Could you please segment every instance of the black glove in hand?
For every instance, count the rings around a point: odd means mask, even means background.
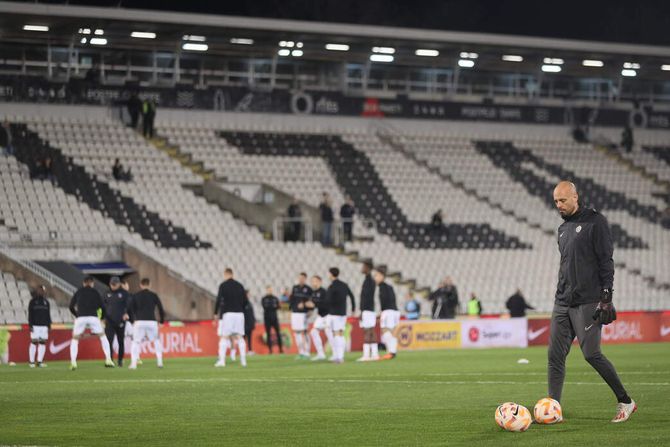
[[[593,315],[593,320],[598,322],[603,325],[609,324],[616,320],[616,311],[613,305],[612,300],[612,289],[603,289],[601,292],[600,301]]]

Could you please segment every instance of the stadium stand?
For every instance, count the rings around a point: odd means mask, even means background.
[[[387,266],[416,289],[433,288],[445,275],[453,276],[464,300],[466,292],[477,292],[487,312],[503,312],[505,299],[519,286],[539,311],[550,311],[558,258],[555,229],[560,222],[545,194],[556,179],[566,175],[585,182],[584,197],[594,197],[612,223],[617,245],[615,288],[621,310],[666,308],[670,277],[666,253],[670,245],[667,233],[656,221],[663,204],[654,194],[661,190],[656,183],[637,175],[593,147],[573,144],[562,126],[490,125],[418,122],[407,120],[373,120],[162,110],[157,122],[158,133],[222,179],[233,182],[266,182],[316,207],[324,190],[332,194],[335,209],[350,194],[361,216],[379,221],[371,240],[355,240],[345,245],[345,251]],[[317,243],[288,243],[266,240],[259,231],[195,194],[188,186],[202,184],[204,180],[168,154],[106,115],[104,109],[50,106],[26,107],[19,114],[7,114],[15,126],[25,123],[26,154],[1,160],[4,187],[2,241],[17,242],[22,232],[46,239],[53,230],[78,240],[108,236],[127,241],[204,288],[215,293],[223,267],[231,265],[257,298],[267,283],[278,289],[291,284],[297,271],[325,273],[330,265],[338,265],[355,291],[360,286],[359,264]],[[81,173],[79,178],[132,208],[142,210],[187,235],[187,245],[170,247],[125,222],[103,214],[96,204],[106,202],[101,195],[66,194],[67,177],[56,178],[58,186],[28,178],[31,149],[62,156],[63,164]],[[443,209],[450,234],[445,242],[431,237],[422,240],[419,230],[439,207]],[[114,158],[120,158],[134,173],[133,182],[117,181],[109,176]],[[558,160],[547,154],[564,148],[579,161]],[[589,177],[583,165],[601,166],[608,171]],[[24,195],[14,201],[12,191],[41,191]],[[659,177],[670,169],[658,164]],[[51,205],[31,206],[31,202]],[[512,157],[499,157],[507,151]]]
[[[31,298],[29,287],[27,283],[16,279],[11,273],[5,272],[0,272],[0,324],[10,324],[23,323],[27,322],[27,314],[28,304]],[[73,321],[72,315],[67,307],[58,306],[52,298],[49,298],[52,320],[55,323],[67,323]]]

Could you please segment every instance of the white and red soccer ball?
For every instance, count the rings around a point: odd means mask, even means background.
[[[496,409],[495,418],[497,424],[506,431],[519,432],[524,432],[529,428],[532,422],[532,417],[530,411],[524,406],[511,402],[507,402],[502,404]]]

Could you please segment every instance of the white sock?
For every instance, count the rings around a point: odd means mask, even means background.
[[[301,332],[295,332],[294,337],[295,335],[296,345],[299,354],[302,355],[304,354],[304,348],[303,343],[304,345],[304,340],[303,333]]]
[[[163,364],[163,356],[162,343],[159,337],[154,342],[155,351],[157,362],[157,366],[162,366]]]
[[[388,332],[383,332],[381,336],[381,341],[386,347],[387,353],[388,351]]]
[[[388,336],[387,352],[391,353],[392,354],[396,354],[397,350],[397,338],[393,336],[393,334],[389,332],[387,332]]]
[[[137,366],[137,362],[139,357],[140,349],[140,343],[133,341],[131,345],[131,367],[135,368]]]
[[[220,338],[219,345],[218,356],[219,354],[219,362],[226,364],[225,363],[226,353],[228,344],[226,339],[224,338]]]
[[[77,339],[73,339],[71,340],[70,349],[71,364],[76,366],[76,362],[78,353],[78,348],[79,340]]]
[[[331,329],[330,328],[326,328],[325,332],[327,340],[328,346],[329,344],[332,353],[334,354],[333,341],[333,334]]]
[[[335,336],[335,337],[337,348],[337,359],[342,360],[344,359],[345,347],[345,339],[343,335]]]
[[[370,344],[371,350],[371,358],[377,358],[379,357],[378,350],[378,343],[375,342]]]
[[[242,366],[246,366],[246,343],[243,337],[239,337],[237,341],[237,346],[239,351],[240,357],[240,362]]]
[[[110,346],[109,342],[106,336],[104,334],[100,336],[100,340],[103,352],[105,356],[106,361],[111,361],[111,357]]]
[[[316,350],[319,357],[324,357],[325,355],[323,347],[323,343],[320,335],[320,331],[314,328],[311,331],[311,337]]]
[[[46,349],[46,345],[44,344],[39,344],[38,347],[37,359],[38,363],[42,363],[45,355]]]
[[[370,354],[371,348],[370,344],[366,343],[364,343],[363,346],[363,358],[368,359],[366,358],[370,358]]]
[[[35,356],[37,348],[37,347],[34,343],[30,343],[29,348],[29,361],[30,363],[34,363],[35,361]]]
[[[311,337],[305,331],[304,340],[304,355],[306,356],[310,356],[311,352]]]

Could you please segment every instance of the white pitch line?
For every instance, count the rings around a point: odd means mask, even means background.
[[[32,384],[80,384],[85,383],[108,384],[177,383],[206,383],[217,382],[240,383],[336,383],[385,384],[424,385],[514,385],[546,385],[545,381],[532,382],[524,381],[452,381],[404,380],[345,379],[305,378],[201,378],[194,379],[184,378],[178,379],[99,379],[83,380],[79,379],[69,380],[14,381],[10,382],[0,382],[0,385],[9,384],[13,385]],[[631,383],[628,385],[649,386],[670,386],[670,382],[641,382],[637,383]],[[603,382],[565,382],[566,385],[607,385]]]

